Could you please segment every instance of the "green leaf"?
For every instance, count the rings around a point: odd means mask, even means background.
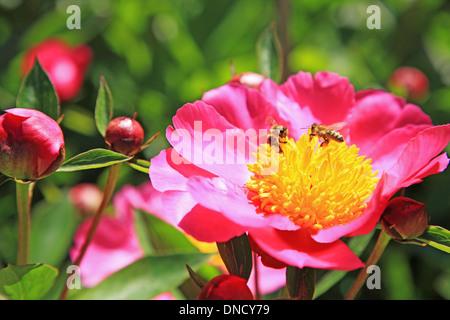
[[[97,148],[99,149],[93,149],[77,155],[66,161],[56,172],[70,172],[82,170],[92,169],[105,167],[132,159],[133,158],[116,152],[105,149]]]
[[[303,300],[312,300],[314,293],[315,289],[316,269],[307,267],[301,268],[291,266],[287,266],[286,271],[286,282],[288,291],[291,298]]]
[[[129,162],[126,162],[134,169],[141,172],[148,174],[151,163],[151,162],[147,160],[137,159]]]
[[[251,247],[246,234],[245,233],[239,237],[235,237],[226,242],[217,242],[218,251],[229,273],[229,274],[238,276],[248,280],[252,270],[252,252]]]
[[[318,297],[324,293],[332,287],[344,277],[348,272],[344,271],[332,270],[334,271],[329,271],[325,274],[317,281],[315,289],[315,294],[314,298]],[[350,239],[347,244],[352,251],[359,257],[363,252],[370,242],[376,230],[373,231],[365,235],[356,236],[351,238]]]
[[[113,99],[110,90],[106,81],[102,75],[100,81],[100,85],[97,97],[95,109],[95,120],[97,128],[101,135],[105,136],[106,129],[113,116]]]
[[[59,266],[67,257],[67,253],[73,242],[73,236],[78,226],[80,219],[68,197],[66,191],[54,202],[50,202],[43,200],[35,204],[32,209],[31,222],[30,249],[30,262],[40,262],[55,266]]]
[[[420,237],[416,238],[416,240],[420,241],[428,245],[445,252],[450,254],[450,231],[443,228],[439,226],[432,226],[430,225]]]
[[[0,297],[15,300],[38,300],[51,288],[58,273],[58,270],[48,265],[40,264],[31,264],[29,265],[16,266],[8,265],[7,267],[0,270]]]
[[[209,259],[211,255],[199,253],[180,253],[178,254],[162,255],[145,257],[118,271],[103,281],[94,288],[77,290],[69,299],[88,300],[133,300],[150,299],[160,294],[175,288],[188,278],[189,274],[186,269],[186,263],[194,269],[199,267]]]
[[[26,108],[39,110],[55,120],[58,121],[60,114],[60,104],[54,88],[47,74],[43,69],[37,58],[31,70],[23,80],[19,92],[16,102],[16,107],[21,108]]]
[[[256,47],[256,53],[258,61],[259,73],[265,77],[270,78],[276,82],[278,82],[281,80],[283,68],[283,56],[281,46],[277,34],[276,27],[275,23],[273,23],[263,31],[260,36],[257,42]]]
[[[159,254],[166,253],[196,252],[200,250],[189,240],[183,232],[171,225],[163,221],[150,213],[145,212],[141,210],[137,210],[138,214],[137,224],[138,235],[141,242],[141,246],[146,247],[150,246],[151,250]]]
[[[409,257],[405,249],[394,247],[383,253],[382,277],[383,285],[390,289],[386,292],[388,300],[414,300],[416,297],[415,293],[416,291],[416,283]]]
[[[186,267],[188,271],[189,275],[191,279],[199,288],[203,288],[204,286],[204,284],[202,280],[189,265],[186,264]]]
[[[144,143],[142,145],[140,151],[141,149],[141,151],[150,146],[153,142],[160,134],[160,132],[158,132],[151,137]]]

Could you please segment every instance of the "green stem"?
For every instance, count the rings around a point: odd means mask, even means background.
[[[97,228],[99,224],[103,213],[109,203],[114,192],[117,181],[122,163],[118,163],[113,165],[109,169],[109,173],[106,184],[103,194],[103,199],[92,220],[92,222],[85,239],[83,244],[77,257],[72,264],[79,266],[86,252],[88,247],[92,240],[95,234]],[[60,300],[64,299],[67,293],[68,286],[64,286],[64,289],[60,296]]]
[[[16,180],[16,197],[17,201],[18,221],[18,242],[17,261],[17,265],[24,265],[28,263],[29,243],[30,231],[31,227],[30,218],[30,212],[31,200],[32,188],[33,184],[29,182],[27,183]]]
[[[77,258],[74,262],[75,265],[79,266],[85,254],[85,253],[95,234],[95,232],[100,221],[103,213],[109,203],[112,196],[114,192],[117,180],[121,167],[121,163],[117,163],[119,164],[112,165],[109,170],[110,170],[104,191],[102,201],[96,213],[93,218],[92,223],[89,230],[84,243]]]
[[[290,0],[276,0],[278,22],[277,24],[279,28],[280,46],[281,53],[280,62],[280,76],[278,80],[278,84],[279,83],[286,80],[286,78],[290,73],[289,67],[287,63],[289,52],[290,41],[289,36],[289,29],[290,13],[291,7]]]
[[[381,230],[377,241],[374,248],[366,262],[365,266],[360,272],[358,276],[350,289],[347,294],[344,300],[353,300],[361,288],[368,277],[367,268],[372,265],[375,265],[378,261],[388,244],[391,239],[392,238],[383,231],[385,230]]]

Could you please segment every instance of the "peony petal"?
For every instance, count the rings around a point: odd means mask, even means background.
[[[93,58],[93,53],[92,49],[88,46],[83,44],[80,44],[72,49],[70,53],[70,55],[73,60],[84,74],[85,71],[89,66]]]
[[[42,66],[47,66],[52,64],[53,60],[60,56],[67,55],[70,49],[67,43],[57,38],[50,38],[29,48],[24,57],[21,68],[22,70],[22,74],[25,75],[30,71],[35,61],[36,56]]]
[[[443,155],[436,157],[448,144],[450,140],[450,124],[428,128],[420,132],[415,138],[411,139],[398,159],[398,160],[391,168],[387,170],[389,176],[388,183],[384,192],[391,195],[401,188],[406,187],[414,183],[420,182],[425,176],[441,172],[446,168],[448,161],[447,155]]]
[[[33,160],[29,159],[33,168],[31,176],[28,176],[31,173],[29,165],[23,165],[29,169],[23,168],[29,172],[26,178],[37,177],[41,177],[48,171],[52,172],[62,163],[64,156],[64,139],[62,131],[58,124],[54,120],[38,110],[21,108],[16,108],[12,109],[8,109],[3,116],[3,126],[18,144],[24,146],[25,150],[29,148],[27,156],[35,158]],[[16,144],[16,153],[19,152]],[[52,166],[57,166],[54,170]],[[32,153],[31,149],[35,150]]]
[[[212,210],[220,212],[227,218],[239,225],[260,228],[258,227],[270,226],[284,230],[295,230],[299,228],[287,217],[280,215],[265,215],[256,213],[256,209],[249,201],[247,195],[247,189],[241,186],[237,186],[222,178],[214,178],[210,179],[196,176],[189,179],[188,186],[188,190],[196,201],[203,206]]]
[[[386,137],[396,129],[402,128],[406,126],[412,129],[415,125],[421,130],[432,125],[430,118],[416,106],[406,103],[404,99],[380,90],[368,90],[356,93],[356,102],[348,119],[350,136],[350,143],[355,144],[360,148],[362,153],[372,157],[372,152],[380,153],[390,153],[393,147],[393,143],[377,143],[381,140],[387,141]],[[406,136],[412,138],[410,129]],[[402,145],[406,142],[403,139]]]
[[[319,243],[313,240],[308,233],[302,230],[294,231],[282,231],[271,228],[261,228],[259,229],[253,229],[249,230],[249,234],[259,247],[268,254],[285,263],[292,266],[296,266],[300,268],[309,267],[325,269],[344,270],[352,270],[363,267],[363,264],[357,256],[340,240],[330,243]]]
[[[100,222],[91,243],[86,251],[85,255],[80,265],[83,286],[90,287],[94,286],[110,275],[142,257],[143,257],[143,252],[139,245],[137,237],[132,230],[130,224],[124,224],[120,221],[109,217],[103,217]],[[87,233],[90,226],[91,218],[81,224],[74,237],[74,247],[71,248],[70,253],[71,258],[75,260],[78,255]]]
[[[175,149],[169,147],[169,149],[161,151],[159,155],[153,158],[151,162],[153,164],[150,166],[149,173],[150,179],[154,188],[159,191],[162,192],[170,190],[175,190],[186,191],[187,187],[186,185],[189,177],[198,175],[208,177],[214,177],[215,175],[200,168],[192,164],[177,153]]]
[[[49,158],[54,160],[56,156],[60,154],[60,149],[64,144],[64,139],[62,131],[59,125],[54,120],[38,110],[21,108],[15,108],[6,110],[7,113],[20,117],[21,121],[22,136],[26,136],[29,140],[39,141],[40,151],[39,157],[43,158]],[[25,117],[29,117],[26,120]]]
[[[400,155],[410,140],[416,136],[417,134],[425,129],[430,127],[430,125],[425,124],[423,125],[408,125],[394,129],[378,140],[374,142],[370,150],[365,150],[365,155],[372,159],[372,164],[375,170],[379,170],[380,172],[387,170],[398,161]],[[363,154],[362,151],[359,153]]]
[[[159,213],[164,211],[164,207],[162,203],[162,197],[163,193],[156,190],[150,182],[145,182],[137,188],[133,186],[129,185],[124,186],[115,198],[114,200],[114,204],[117,209],[116,211],[128,213],[126,206],[128,203],[129,207],[139,209],[145,211],[149,213]],[[122,204],[119,208],[118,206],[121,204]],[[119,201],[124,201],[121,203]]]
[[[446,154],[434,158],[448,143],[450,139],[450,125],[429,128],[421,132],[407,144],[401,155],[390,169],[384,172],[377,186],[365,212],[361,217],[347,224],[321,230],[316,234],[311,237],[319,242],[331,242],[336,240],[343,236],[352,236],[365,234],[369,232],[374,228],[389,200],[393,194],[402,188],[422,181],[421,179],[431,174],[442,172],[446,167],[449,161]]]
[[[280,87],[275,82],[270,79],[265,79],[260,86],[260,90],[267,100],[271,102],[275,107],[272,113],[268,113],[269,116],[273,117],[277,123],[288,127],[290,137],[297,139],[301,136],[312,123],[319,122],[317,118],[315,118],[309,108],[303,108],[300,106],[293,100],[289,97],[287,97]]]
[[[326,125],[344,121],[354,104],[354,89],[347,78],[342,77],[335,73],[323,71],[315,73],[314,79],[310,73],[304,72],[300,72],[288,78],[286,82],[280,86],[286,96],[296,101],[301,108],[309,108],[315,118],[320,120],[320,122]]]
[[[408,125],[432,125],[432,121],[429,115],[423,112],[419,106],[413,104],[408,103],[404,107],[400,116],[397,120],[395,124],[397,128]]]
[[[253,259],[253,263],[256,264],[255,271],[251,273],[247,283],[252,292],[255,294],[256,290],[256,281],[258,281],[257,288],[258,286],[258,291],[261,295],[265,295],[276,291],[285,286],[286,282],[286,269],[284,268],[278,269],[267,267],[261,262],[261,257],[257,257]],[[254,274],[257,273],[257,275]]]
[[[208,242],[225,242],[234,237],[239,236],[246,232],[246,228],[233,222],[216,211],[210,210],[199,205],[195,205],[189,213],[187,213],[178,225],[181,228],[187,233],[199,241]]]
[[[124,215],[129,215],[132,219],[134,209],[137,209],[153,215],[171,225],[177,227],[180,222],[191,209],[198,204],[190,195],[188,192],[174,190],[170,191],[160,192],[154,188],[150,182],[142,184],[139,188],[128,185],[122,188],[114,200],[114,204],[117,212],[121,212]],[[119,219],[122,217],[116,217]]]
[[[179,109],[176,115],[173,119],[174,128],[169,127],[166,134],[167,138],[176,151],[191,163],[205,170],[220,176],[225,177],[237,184],[243,184],[249,179],[250,173],[247,167],[247,163],[253,159],[253,153],[256,152],[259,136],[256,130],[249,130],[245,131],[232,125],[213,108],[201,101],[198,101],[193,104],[188,104]]]
[[[258,91],[239,84],[232,82],[230,83],[208,91],[202,96],[202,101],[211,106],[230,123],[234,126],[245,130],[252,129],[265,128],[265,122],[267,115],[271,113],[272,105],[270,105]]]
[[[48,75],[56,91],[58,96],[62,101],[66,101],[72,98],[79,92],[87,69],[92,61],[93,53],[91,49],[86,45],[81,45],[72,48],[68,44],[57,38],[51,38],[29,48],[24,56],[21,67],[23,75],[26,75],[31,69],[37,57],[41,65]]]
[[[189,192],[174,190],[176,191],[165,191],[161,196],[161,202],[163,209],[162,211],[154,212],[152,213],[161,219],[166,222],[174,226],[178,226],[181,221],[198,203],[192,196]]]

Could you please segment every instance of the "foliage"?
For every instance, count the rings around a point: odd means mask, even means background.
[[[29,269],[8,267],[9,262],[16,261],[17,225],[13,183],[6,181],[0,187],[0,269],[0,279],[17,277],[22,280],[34,272],[53,280],[57,277],[53,267],[62,270],[69,261],[67,253],[80,218],[68,200],[68,188],[81,182],[106,183],[106,171],[101,167],[130,159],[106,150],[103,135],[114,103],[114,116],[132,116],[135,112],[148,137],[158,132],[163,133],[139,155],[141,159],[122,167],[116,189],[130,183],[137,185],[148,180],[148,160],[168,146],[164,133],[177,109],[187,102],[201,98],[201,93],[230,81],[233,72],[260,71],[259,58],[272,64],[269,76],[278,81],[299,70],[315,72],[321,70],[333,71],[349,78],[357,91],[371,87],[385,89],[389,77],[396,68],[406,65],[415,66],[426,74],[430,82],[429,96],[419,104],[433,119],[435,125],[449,123],[450,116],[450,2],[442,0],[426,1],[376,1],[381,8],[381,29],[368,29],[366,25],[368,1],[294,0],[265,1],[253,0],[185,0],[155,1],[134,0],[74,1],[81,7],[81,30],[71,30],[66,27],[68,1],[0,1],[0,108],[6,109],[29,103],[29,99],[39,99],[21,79],[20,63],[25,51],[30,45],[52,36],[60,37],[73,44],[86,43],[94,50],[94,60],[79,94],[75,99],[58,107],[62,116],[61,125],[66,139],[66,164],[56,173],[37,184],[33,198],[32,237],[43,236],[37,241],[31,241],[31,263],[40,263]],[[383,289],[361,292],[360,298],[399,299],[450,299],[450,257],[433,248],[391,242],[390,248],[380,261],[383,272]],[[448,186],[450,175],[448,170],[406,190],[407,196],[427,204],[433,225],[450,228]],[[190,267],[199,267],[206,258],[191,247],[183,236],[177,235],[178,243],[168,239],[173,255],[148,257],[119,272],[99,289],[82,291],[78,297],[98,297],[97,292],[112,290],[118,280],[151,265],[162,270],[170,263],[187,255]],[[356,276],[354,272],[346,274],[317,271],[318,290],[322,290],[321,281],[340,282],[327,291],[320,291],[320,299],[342,297]],[[440,231],[430,228],[420,241],[424,243],[439,243]],[[172,289],[189,276],[184,268],[184,279],[178,271],[170,281]],[[20,297],[21,291],[13,287],[7,292],[0,291],[1,295]],[[33,292],[23,298],[41,298],[49,288],[40,288],[40,297]],[[147,218],[137,220],[145,229],[154,226]],[[91,169],[71,173],[70,167]],[[49,100],[56,106],[55,96],[40,97]],[[268,43],[272,46],[269,52],[260,47]],[[363,260],[370,253],[361,247]],[[58,118],[59,110],[53,109],[53,118]],[[29,77],[26,84],[36,81],[36,77]],[[371,246],[374,239],[363,239]],[[206,270],[207,277],[216,271]],[[281,66],[277,64],[280,58],[285,63]],[[36,66],[33,72],[41,77]]]

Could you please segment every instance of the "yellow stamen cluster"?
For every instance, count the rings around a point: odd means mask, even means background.
[[[292,139],[281,145],[282,153],[274,152],[268,144],[262,144],[256,155],[257,163],[248,164],[248,168],[253,174],[247,184],[248,190],[254,195],[251,199],[263,214],[280,214],[288,217],[296,224],[303,228],[309,228],[312,233],[316,233],[320,229],[348,223],[362,214],[367,205],[366,201],[372,193],[378,181],[376,173],[372,171],[371,160],[357,154],[359,150],[355,145],[347,146],[345,142],[340,143],[332,141],[326,146],[320,146],[317,136],[310,140],[309,135],[305,134],[296,142]]]

